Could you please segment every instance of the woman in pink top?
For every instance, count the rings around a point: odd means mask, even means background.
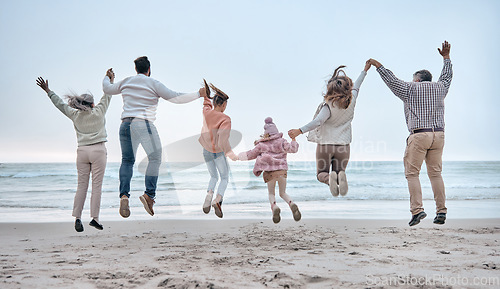
[[[279,184],[279,195],[290,207],[295,221],[301,220],[301,214],[297,206],[286,192],[286,182],[288,166],[287,163],[287,153],[296,153],[298,150],[298,144],[293,137],[292,142],[288,143],[283,137],[283,134],[279,132],[271,117],[266,118],[264,127],[265,131],[261,139],[255,141],[255,148],[249,151],[240,153],[237,157],[241,160],[249,160],[256,159],[255,165],[253,171],[256,176],[260,176],[263,171],[263,179],[268,186],[269,199],[273,216],[273,222],[278,223],[281,219],[280,214],[281,210],[276,204],[275,192],[276,182]]]
[[[207,214],[210,212],[210,207],[213,206],[215,213],[219,218],[223,217],[222,209],[221,207],[224,194],[228,184],[229,168],[226,157],[227,156],[234,160],[238,160],[231,148],[229,142],[229,138],[231,127],[231,118],[224,113],[227,106],[227,101],[229,97],[223,92],[210,83],[210,87],[214,92],[214,97],[210,98],[210,91],[205,81],[205,84],[207,93],[204,96],[203,114],[204,120],[202,131],[199,141],[203,147],[203,154],[210,175],[210,179],[204,204],[203,205],[203,212]],[[216,198],[212,201],[219,174],[221,179],[218,188]]]

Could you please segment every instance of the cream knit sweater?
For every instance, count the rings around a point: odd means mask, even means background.
[[[73,121],[73,122],[77,137],[78,146],[85,146],[107,141],[107,135],[105,127],[105,115],[109,106],[111,95],[103,95],[99,103],[92,108],[92,110],[87,111],[83,111],[72,108],[66,103],[56,94],[52,90],[47,94],[55,106],[64,114]]]

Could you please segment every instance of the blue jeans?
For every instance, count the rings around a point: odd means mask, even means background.
[[[216,153],[208,152],[205,148],[203,151],[203,155],[211,178],[210,179],[207,191],[214,191],[216,184],[218,180],[218,176],[220,173],[221,180],[218,187],[217,193],[223,197],[228,184],[229,168],[226,157],[224,152]]]
[[[159,170],[161,163],[162,148],[160,139],[158,133],[154,124],[146,120],[135,118],[131,121],[123,121],[120,127],[120,142],[122,154],[122,160],[119,173],[120,183],[120,197],[125,196],[130,197],[130,184],[133,173],[133,167],[135,162],[135,158],[138,146],[141,144],[147,154],[148,160],[148,164],[145,175],[145,184],[146,190],[145,192],[150,198],[155,199]]]

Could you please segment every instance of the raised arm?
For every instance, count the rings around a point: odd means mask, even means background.
[[[115,75],[111,67],[107,72],[103,80],[103,92],[106,94],[114,95],[122,93],[121,92],[121,82],[116,83],[112,83],[114,82]]]
[[[176,92],[168,88],[160,82],[155,80],[154,85],[155,90],[159,97],[163,98],[164,99],[173,103],[179,104],[188,103],[197,99],[201,96],[201,91],[205,89],[204,88],[197,92],[189,93]]]
[[[72,119],[76,115],[77,111],[77,110],[72,108],[67,104],[56,94],[52,91],[50,89],[48,84],[48,80],[44,80],[41,76],[36,80],[36,84],[45,91],[55,106],[64,114],[69,118]]]
[[[369,59],[370,64],[376,66],[377,70],[379,73],[382,79],[394,94],[399,98],[404,101],[407,97],[409,92],[410,84],[404,81],[397,78],[390,70],[383,67],[381,63],[374,59]]]
[[[98,104],[96,105],[94,109],[101,111],[104,115],[107,112],[110,102],[112,96],[108,94],[104,94],[101,98]]]
[[[452,66],[450,58],[450,52],[451,46],[446,40],[442,45],[442,49],[438,49],[439,53],[443,56],[443,60],[444,62],[442,71],[438,81],[438,83],[442,83],[447,90],[449,89],[451,82],[453,74],[452,70]]]

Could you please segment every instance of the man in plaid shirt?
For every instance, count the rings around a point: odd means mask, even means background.
[[[410,135],[407,139],[407,144],[404,157],[405,176],[407,180],[410,194],[410,206],[412,218],[408,225],[414,226],[427,216],[423,208],[421,187],[419,179],[419,173],[424,159],[434,195],[437,213],[433,223],[438,224],[444,224],[446,219],[445,192],[444,183],[441,175],[442,167],[442,156],[444,144],[444,101],[452,80],[452,66],[449,54],[451,46],[446,40],[442,45],[442,49],[438,49],[439,53],[443,56],[444,64],[441,74],[437,82],[432,82],[432,74],[426,70],[421,70],[414,73],[412,82],[405,82],[397,78],[392,72],[381,65],[378,61],[371,59],[367,61],[376,67],[382,79],[395,95],[403,101],[406,121]]]

